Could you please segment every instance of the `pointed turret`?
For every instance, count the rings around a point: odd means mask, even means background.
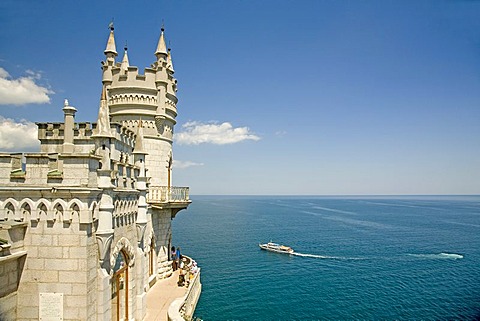
[[[159,59],[161,55],[167,55],[167,49],[164,34],[164,29],[162,26],[161,30],[161,34],[158,43],[157,48],[155,54],[157,57],[157,59]]]
[[[101,95],[99,111],[98,116],[97,125],[94,131],[94,135],[92,136],[105,137],[111,137],[110,126],[109,114],[109,110],[107,101],[106,92],[105,86],[103,86]]]
[[[167,64],[167,68],[173,73],[174,73],[173,63],[171,55],[171,48],[168,48]]]
[[[141,117],[138,124],[138,128],[137,132],[135,145],[134,149],[133,154],[147,155],[148,154],[145,150],[144,145],[143,131],[143,127]]]
[[[121,66],[121,70],[123,71],[127,71],[129,66],[129,61],[127,51],[127,45],[125,45],[124,50],[124,54]]]
[[[106,48],[104,52],[107,57],[108,57],[110,53],[110,56],[117,56],[116,48],[115,44],[114,33],[114,29],[113,22],[111,22],[109,26],[110,32]]]

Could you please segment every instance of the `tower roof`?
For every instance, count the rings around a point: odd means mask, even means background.
[[[109,109],[108,107],[106,90],[105,86],[102,86],[102,91],[101,95],[99,111],[98,116],[97,125],[93,136],[100,137],[112,137],[111,133],[110,132]]]
[[[145,155],[149,154],[145,151],[144,145],[143,132],[143,127],[141,118],[140,118],[137,132],[135,145],[134,149],[133,154],[141,154]]]
[[[127,51],[127,45],[125,45],[124,50],[124,54],[123,59],[121,65],[121,69],[122,71],[126,71],[128,69],[129,65],[129,61]]]
[[[165,41],[164,33],[164,29],[162,26],[161,30],[161,34],[158,43],[157,48],[155,54],[157,56],[161,54],[166,55],[167,55],[167,49]]]
[[[109,37],[108,39],[106,48],[104,52],[105,54],[109,53],[113,53],[116,57],[117,55],[115,43],[114,34],[114,30],[113,23],[110,23],[110,27],[109,25],[110,31]]]
[[[168,48],[167,64],[167,68],[171,70],[173,74],[174,71],[173,64],[173,63],[171,55],[171,50],[172,49]]]

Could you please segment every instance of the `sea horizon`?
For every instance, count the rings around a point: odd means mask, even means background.
[[[204,320],[335,320],[370,319],[395,320],[414,319],[431,320],[454,319],[475,319],[480,317],[480,195],[320,195],[191,195],[192,203],[187,211],[179,213],[173,221],[173,245],[182,247],[183,252],[197,261],[201,269],[202,292],[195,315]],[[298,255],[278,254],[261,250],[257,244],[271,241],[292,247]]]
[[[331,198],[354,198],[371,197],[386,198],[390,197],[397,198],[411,198],[442,197],[480,197],[480,194],[190,194],[189,197],[308,197]]]

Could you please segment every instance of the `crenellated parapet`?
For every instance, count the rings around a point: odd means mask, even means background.
[[[64,139],[64,133],[65,127],[64,123],[56,122],[49,123],[35,123],[38,127],[38,140],[53,140],[57,139],[62,140]],[[74,139],[83,139],[88,138],[92,135],[92,131],[97,124],[88,122],[81,123],[75,123],[74,128]]]
[[[112,69],[112,82],[108,87],[108,98],[110,113],[113,121],[118,121],[118,116],[125,115],[139,114],[145,116],[152,116],[156,115],[159,103],[158,98],[158,93],[155,82],[155,70],[147,68],[144,74],[139,74],[137,67],[128,66],[127,70],[123,70],[119,65]]]
[[[122,68],[120,63],[113,67],[112,68],[112,87],[118,87],[141,88],[148,88],[155,89],[155,70],[151,68],[145,68],[143,75],[139,73],[138,67],[134,66],[127,66],[126,70]]]
[[[74,137],[74,153],[63,153],[62,123],[43,123],[38,125],[42,152],[38,153],[0,153],[0,185],[21,186],[60,186],[97,187],[97,169],[99,169],[102,156],[99,151],[95,151],[95,142],[91,132],[97,127],[95,123],[83,123],[75,124]],[[134,189],[137,176],[139,175],[139,168],[136,164],[133,152],[136,142],[136,132],[121,124],[113,123],[110,126],[112,137],[108,140],[110,152],[108,156],[109,161],[112,165],[112,183],[114,187],[125,189]]]
[[[67,186],[90,187],[96,186],[94,169],[98,166],[98,157],[88,153],[81,154],[67,155],[56,153],[34,153],[14,154],[0,153],[0,185],[21,186],[25,188],[28,186],[55,186],[62,185]]]
[[[38,138],[41,142],[40,151],[46,153],[61,153],[63,150],[63,145],[65,141],[65,123],[53,122],[51,123],[36,123],[38,128]],[[96,124],[88,122],[81,123],[75,123],[73,126],[73,137],[74,153],[88,153],[91,148],[92,143],[90,139],[93,133],[93,129],[95,128]]]

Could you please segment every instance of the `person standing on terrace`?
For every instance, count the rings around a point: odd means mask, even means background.
[[[181,248],[179,247],[177,247],[176,252],[177,268],[180,266],[181,260],[182,259],[181,252]]]
[[[172,267],[173,271],[176,271],[177,267],[177,259],[175,246],[172,246],[171,249],[171,253]]]

